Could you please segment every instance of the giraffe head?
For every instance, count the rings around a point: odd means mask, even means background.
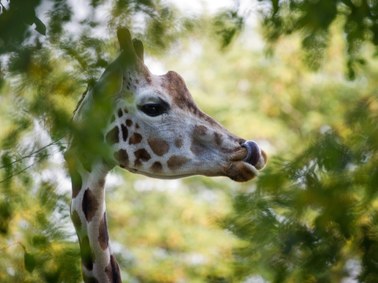
[[[143,44],[138,40],[132,40],[128,30],[121,28],[118,32],[118,38],[122,50],[120,55],[107,69],[92,93],[93,96],[100,95],[112,100],[108,117],[103,133],[106,143],[112,147],[113,162],[130,171],[158,178],[177,178],[191,175],[226,176],[237,181],[246,181],[256,176],[259,170],[263,168],[267,158],[265,153],[255,143],[236,136],[231,133],[197,107],[181,76],[172,71],[162,75],[153,75],[144,64],[143,55]]]

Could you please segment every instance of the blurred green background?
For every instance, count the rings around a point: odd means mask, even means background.
[[[117,55],[116,26],[121,25],[129,27],[133,35],[144,42],[147,64],[155,74],[173,70],[181,74],[199,107],[237,135],[257,141],[269,155],[269,163],[256,180],[241,184],[222,178],[193,177],[169,181],[157,180],[114,169],[107,179],[107,205],[112,246],[120,265],[124,282],[378,282],[378,0],[330,0],[192,1],[113,0],[0,0],[0,282],[81,282],[79,246],[69,217],[70,185],[62,155],[67,145],[72,113],[82,93],[98,79],[104,69]]]

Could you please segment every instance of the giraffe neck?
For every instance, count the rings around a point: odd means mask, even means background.
[[[69,168],[72,181],[72,190],[71,217],[73,222],[79,239],[82,264],[83,276],[86,283],[92,282],[105,283],[117,283],[121,282],[120,272],[118,264],[111,251],[109,240],[107,225],[105,199],[105,179],[109,169],[104,163],[98,163],[92,166],[90,171],[86,170],[81,164],[76,163],[75,168]]]

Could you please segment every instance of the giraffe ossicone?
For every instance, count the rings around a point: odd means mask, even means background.
[[[132,38],[127,28],[119,28],[117,34],[121,52],[117,59],[109,65],[95,86],[87,92],[80,101],[74,114],[72,139],[65,156],[72,182],[71,215],[79,240],[82,262],[83,275],[85,282],[121,282],[120,270],[110,247],[106,218],[105,197],[105,179],[108,172],[117,165],[132,172],[158,178],[177,178],[194,175],[219,176],[226,176],[236,181],[252,180],[265,165],[267,159],[266,155],[255,142],[245,140],[231,133],[197,107],[181,76],[171,70],[164,75],[152,75],[144,63],[144,51],[142,42]]]

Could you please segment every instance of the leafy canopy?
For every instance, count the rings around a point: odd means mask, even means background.
[[[184,76],[196,100],[205,111],[242,136],[256,138],[270,150],[270,162],[257,181],[241,185],[223,179],[191,178],[173,183],[159,182],[117,171],[111,177],[108,196],[109,225],[125,280],[144,282],[243,282],[257,275],[271,282],[338,282],[346,278],[355,278],[361,282],[377,282],[378,228],[377,169],[378,67],[373,53],[378,41],[377,0],[258,1],[263,38],[275,52],[264,57],[264,50],[250,49],[256,44],[249,39],[255,35],[248,24],[248,17],[236,0],[235,7],[214,14],[203,14],[193,17],[164,2],[148,0],[83,1],[87,11],[86,17],[77,17],[78,4],[63,0],[0,0],[0,222],[0,282],[81,282],[78,244],[69,219],[69,185],[64,171],[62,153],[66,149],[67,136],[75,130],[70,123],[73,110],[82,93],[93,84],[118,52],[114,31],[118,25],[127,25],[145,44],[147,52]],[[342,72],[346,66],[348,76],[355,81],[346,81]],[[311,74],[304,67],[301,58],[314,70]],[[117,183],[119,176],[128,178]],[[163,186],[169,193],[159,191]]]

